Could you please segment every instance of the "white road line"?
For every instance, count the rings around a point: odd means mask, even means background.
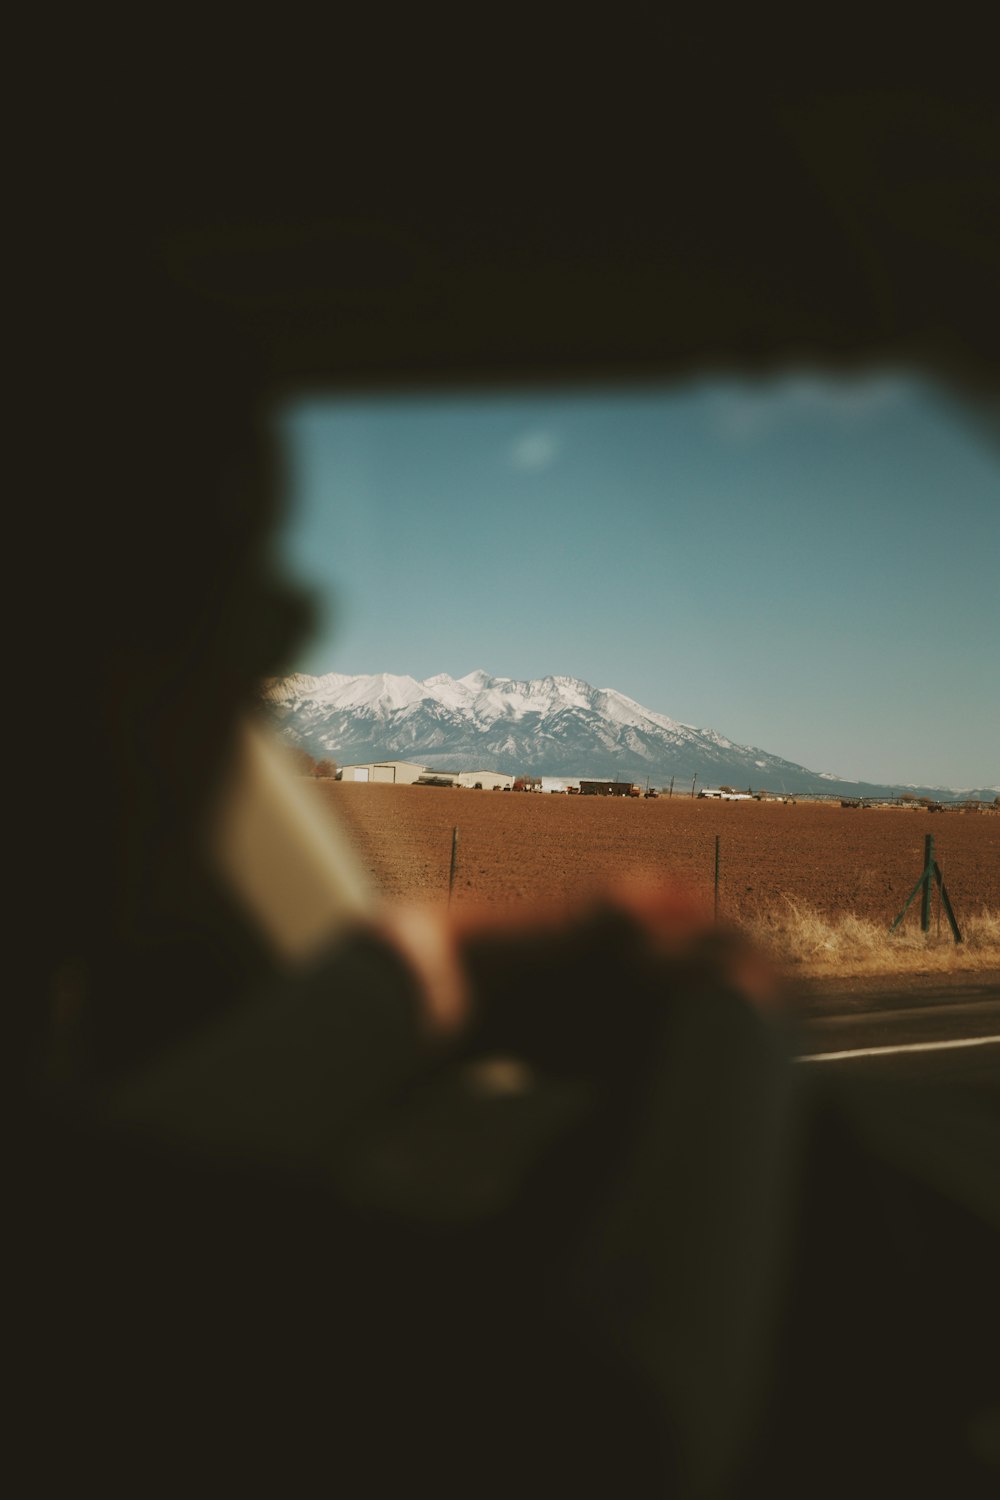
[[[822,1053],[799,1056],[796,1061],[803,1063],[826,1062],[857,1058],[953,1049],[994,1044],[1000,1044],[1000,1036],[982,1037],[908,1044]]]

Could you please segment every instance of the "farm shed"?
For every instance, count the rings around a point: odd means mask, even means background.
[[[430,779],[447,780],[454,786],[469,789],[477,788],[486,790],[510,788],[513,779],[510,775],[492,770],[457,771],[427,768],[420,779],[422,783]]]
[[[448,778],[453,784],[470,788],[478,783],[485,789],[491,789],[495,786],[508,787],[513,783],[511,775],[491,770],[456,771],[441,769],[403,760],[389,760],[344,766],[338,773],[338,780],[361,782],[382,782],[400,785],[411,785],[430,777]]]
[[[456,783],[464,787],[472,788],[478,784],[486,791],[498,786],[502,788],[510,787],[514,778],[511,775],[497,771],[487,770],[464,771],[453,773]]]
[[[414,784],[422,775],[431,774],[425,766],[405,761],[384,761],[346,765],[338,773],[338,779],[343,781],[362,782],[382,782],[400,784]]]

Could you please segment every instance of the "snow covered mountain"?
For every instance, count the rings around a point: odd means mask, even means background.
[[[736,744],[715,731],[686,725],[647,708],[613,689],[596,688],[578,679],[559,675],[523,682],[476,670],[457,680],[443,673],[421,682],[409,676],[296,675],[270,684],[265,698],[287,738],[318,758],[331,757],[340,764],[385,759],[409,759],[444,770],[489,768],[512,774],[538,774],[644,779],[661,786],[674,776],[680,785],[696,776],[700,786],[722,783],[791,792],[842,790],[853,795],[889,790],[880,786],[844,781],[828,772],[814,772],[761,749]]]

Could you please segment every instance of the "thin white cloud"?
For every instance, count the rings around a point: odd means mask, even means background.
[[[839,379],[817,375],[798,375],[769,384],[739,386],[719,392],[712,400],[712,417],[720,437],[732,440],[752,439],[787,429],[804,420],[819,420],[845,428],[858,428],[880,417],[901,404],[913,393],[912,381],[901,375],[887,374],[853,379]]]
[[[539,471],[549,467],[557,458],[561,446],[557,437],[551,431],[543,429],[535,429],[524,432],[515,439],[509,448],[509,460],[512,467],[521,471]]]

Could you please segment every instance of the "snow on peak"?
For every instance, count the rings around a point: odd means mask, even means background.
[[[510,770],[576,771],[583,765],[637,774],[653,768],[665,775],[698,773],[717,782],[776,775],[799,789],[853,785],[831,771],[815,773],[755,747],[737,744],[712,729],[701,729],[651,710],[614,688],[596,688],[579,678],[558,674],[530,680],[494,676],[479,667],[458,678],[442,672],[421,681],[406,675],[299,674],[263,684],[263,697],[273,705],[284,732],[314,753],[346,758],[434,756]]]
[[[450,710],[470,715],[481,724],[501,719],[516,721],[527,715],[548,716],[566,711],[596,712],[620,726],[653,724],[674,733],[678,728],[674,721],[651,711],[613,689],[596,689],[581,679],[564,674],[529,680],[497,677],[478,667],[457,680],[445,672],[436,674],[421,682],[412,677],[382,673],[362,677],[331,673],[316,677],[298,674],[273,685],[270,695],[274,701],[310,701],[329,709],[362,710],[382,718],[426,701],[436,702]]]
[[[651,723],[674,735],[686,727],[666,716],[646,708],[638,702],[612,688],[603,688],[594,691],[595,705],[609,718],[618,723],[640,725]]]
[[[263,685],[264,696],[272,702],[289,702],[306,699],[318,702],[327,702],[355,679],[344,674],[330,673],[318,676],[301,673],[296,673],[287,677],[268,679]]]
[[[449,708],[467,711],[475,696],[475,689],[471,689],[467,684],[467,679],[456,680],[446,673],[441,673],[424,680],[423,687],[429,691],[425,696],[430,697]]]
[[[390,714],[430,696],[422,684],[411,677],[383,673],[367,676],[358,676],[330,673],[323,676],[309,679],[301,675],[295,679],[298,698],[308,698],[325,708],[348,709],[365,708],[380,714]]]

